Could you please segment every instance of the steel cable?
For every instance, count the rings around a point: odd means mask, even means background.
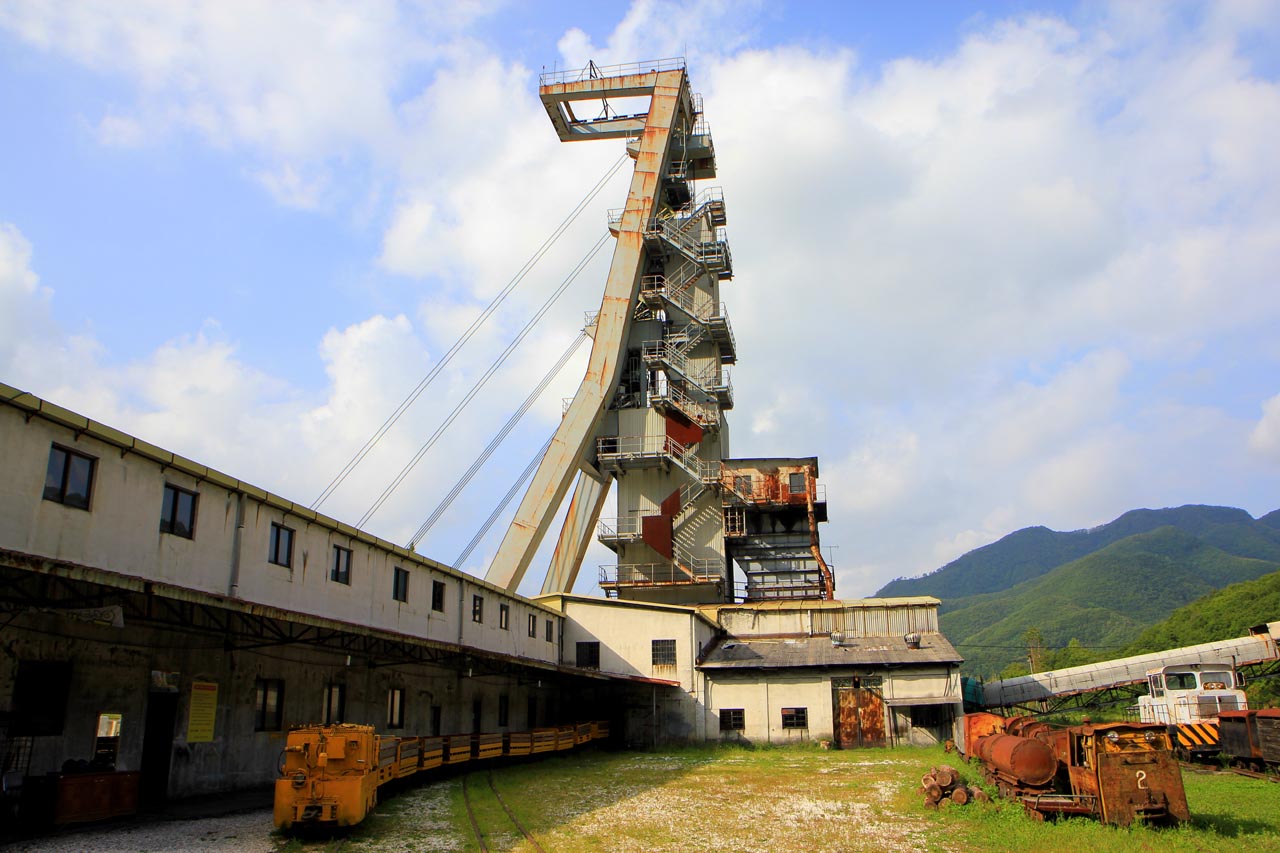
[[[383,491],[357,523],[356,527],[363,527],[381,507],[473,399],[505,362],[519,345],[607,242],[611,236],[607,231],[580,261],[566,278],[549,297],[468,392],[447,417]]]
[[[412,551],[446,511],[528,411],[588,337],[584,331],[575,339],[551,368],[543,377],[513,414],[508,419],[445,497],[418,529],[407,546]]]
[[[553,432],[522,473],[491,513],[472,539],[456,559],[453,565],[460,568],[470,556],[508,506],[517,493],[522,489],[527,480],[531,477],[550,447],[554,438]]]
[[[449,363],[456,354],[470,339],[518,285],[602,190],[629,157],[624,153],[611,166],[546,240],[436,364],[338,473],[310,506],[318,510],[373,449]]]

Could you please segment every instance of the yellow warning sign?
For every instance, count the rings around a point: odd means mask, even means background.
[[[218,683],[196,681],[192,683],[187,734],[187,743],[203,743],[212,742],[214,737],[217,703]]]

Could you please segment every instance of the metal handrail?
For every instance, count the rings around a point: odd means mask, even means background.
[[[605,540],[640,537],[643,532],[643,519],[649,517],[655,517],[658,513],[645,513],[613,518],[600,519],[598,523],[598,539]]]
[[[685,567],[672,563],[656,563],[625,565],[599,565],[599,582],[601,586],[626,584],[635,585],[646,585],[713,582],[721,579],[721,574],[714,560],[698,560],[699,565]]]
[[[541,86],[636,74],[685,69],[687,65],[684,57],[672,57],[662,59],[628,63],[601,67],[591,63],[581,69],[557,70],[541,73],[539,80]]]

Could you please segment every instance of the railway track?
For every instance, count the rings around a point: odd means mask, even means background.
[[[1185,769],[1194,770],[1198,772],[1227,773],[1253,778],[1261,779],[1275,783],[1280,783],[1280,775],[1249,770],[1244,768],[1234,767],[1219,768],[1204,764],[1200,764],[1192,762],[1180,761],[1180,766]]]
[[[486,775],[487,784],[495,800],[507,817],[511,824],[517,828],[531,847],[539,853],[547,853],[514,814],[495,786],[492,772],[488,771]],[[486,834],[482,829],[476,816],[471,788],[467,782],[472,774],[463,775],[462,784],[463,795],[469,821],[478,847],[481,853],[489,853],[489,849],[486,839]]]

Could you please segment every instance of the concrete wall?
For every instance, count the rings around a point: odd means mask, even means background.
[[[0,479],[0,548],[74,563],[374,628],[547,662],[557,660],[560,626],[554,626],[552,643],[545,640],[545,620],[559,621],[559,615],[529,601],[241,482],[107,428],[66,413],[62,424],[0,402],[0,438],[5,476]],[[90,507],[87,511],[42,499],[50,448],[56,444],[96,459]],[[165,483],[198,493],[194,536],[190,539],[159,531]],[[272,523],[294,530],[292,566],[275,565],[268,558]],[[335,545],[352,550],[351,583],[346,585],[329,579]],[[400,603],[391,595],[395,568],[409,571],[408,601]],[[431,610],[432,581],[445,584],[444,611]],[[477,595],[484,599],[483,622],[472,621],[472,600]],[[509,609],[508,628],[499,628],[499,609],[504,603]],[[531,614],[538,622],[537,637],[528,637],[527,620]],[[244,519],[238,546],[236,541],[237,513]],[[238,578],[234,566],[239,551]]]
[[[678,682],[681,691],[662,690],[658,721],[645,721],[646,726],[656,725],[664,741],[701,740],[705,703],[705,678],[695,667],[699,655],[716,634],[716,628],[693,611],[644,603],[565,597],[562,604],[566,616],[564,652],[566,665],[575,665],[578,642],[600,642],[600,671],[630,676]],[[654,666],[653,661],[653,640],[675,639],[676,666]],[[628,724],[628,741],[644,743],[647,738],[637,733],[638,722],[634,717]],[[642,700],[639,706],[642,720],[646,710]]]
[[[347,656],[296,646],[225,653],[216,638],[133,626],[122,629],[87,624],[65,616],[29,612],[5,626],[5,654],[0,656],[0,715],[13,711],[15,677],[22,662],[71,661],[71,687],[61,734],[33,737],[29,776],[59,771],[67,760],[92,759],[97,718],[100,713],[119,713],[123,720],[116,769],[141,770],[147,706],[155,698],[153,672],[171,673],[178,703],[172,729],[161,733],[170,757],[167,795],[179,797],[271,784],[277,776],[276,765],[288,728],[322,721],[326,685],[346,685],[344,722],[371,724],[384,733],[431,734],[432,705],[441,707],[441,733],[472,732],[473,700],[480,699],[482,731],[527,730],[529,698],[536,699],[540,725],[555,722],[562,711],[572,716],[576,708],[560,706],[560,691],[552,676],[540,680],[514,675],[469,675],[464,671],[429,665],[371,667]],[[187,733],[192,683],[198,681],[218,684],[216,721],[212,742],[189,743]],[[255,731],[255,690],[258,678],[281,680],[284,687],[283,725],[276,731]],[[404,726],[394,732],[387,727],[386,706],[390,688],[404,689]],[[509,711],[507,726],[498,726],[499,697],[506,695]]]
[[[830,676],[820,672],[778,672],[762,675],[757,672],[743,674],[729,673],[715,673],[709,680],[708,689],[710,700],[704,731],[706,740],[736,740],[738,735],[719,731],[720,709],[739,708],[744,710],[744,728],[741,738],[754,743],[780,743],[833,739],[832,696]],[[807,707],[808,729],[782,729],[782,708]]]

